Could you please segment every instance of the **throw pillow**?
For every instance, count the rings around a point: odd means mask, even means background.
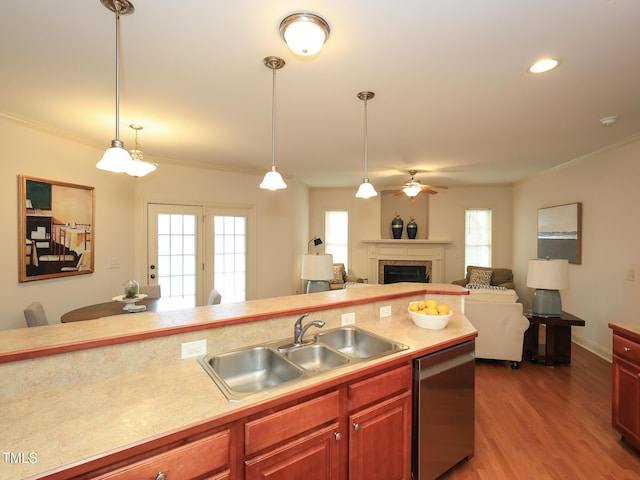
[[[333,267],[333,279],[330,279],[329,282],[331,284],[343,284],[344,282],[344,275],[345,273],[344,264],[340,263],[338,264],[334,264]]]
[[[492,271],[488,270],[479,270],[475,269],[470,272],[469,282],[467,282],[471,284],[484,285],[489,286],[491,282]]]

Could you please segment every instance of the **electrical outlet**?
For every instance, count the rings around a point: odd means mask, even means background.
[[[391,306],[383,306],[385,307],[380,307],[380,318],[384,318],[392,316],[391,315]]]
[[[341,319],[341,324],[342,326],[355,324],[355,312],[351,312],[351,313],[342,314]]]
[[[627,273],[627,275],[626,280],[635,282],[636,277],[635,272],[636,274],[635,269],[629,269]]]
[[[206,351],[207,347],[206,340],[199,340],[197,341],[187,342],[181,344],[181,359],[184,359],[206,355]]]

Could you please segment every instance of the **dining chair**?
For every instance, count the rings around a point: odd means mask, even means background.
[[[39,302],[32,302],[24,311],[25,319],[28,327],[34,327],[39,326],[48,325],[48,321],[42,304]]]
[[[209,296],[208,301],[208,305],[213,305],[222,303],[221,302],[221,295],[216,289],[212,289]]]
[[[148,295],[147,296],[147,298],[160,298],[161,296],[161,286],[159,285],[140,285],[139,289],[139,293]]]

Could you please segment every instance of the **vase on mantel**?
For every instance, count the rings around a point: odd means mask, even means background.
[[[416,222],[414,221],[413,217],[410,217],[410,220],[407,225],[407,235],[409,239],[415,239],[416,237],[418,227]]]
[[[402,219],[399,214],[396,213],[396,214],[394,218],[391,223],[392,234],[394,239],[400,239],[402,235],[402,234],[404,223]]]

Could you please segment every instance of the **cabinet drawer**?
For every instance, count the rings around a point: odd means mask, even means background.
[[[640,344],[626,338],[613,334],[613,350],[614,354],[626,359],[637,364],[640,364]]]
[[[401,391],[411,389],[412,375],[411,365],[406,365],[396,369],[348,386],[349,409],[354,410]]]
[[[314,399],[281,410],[245,424],[245,450],[247,455],[253,454],[265,448],[272,446],[337,419],[339,415],[339,392],[335,391]]]
[[[202,477],[218,470],[229,469],[230,463],[230,431],[226,430],[216,434],[184,444],[166,452],[148,458],[95,478],[115,480],[155,480],[159,472],[163,472],[168,480],[174,479]],[[225,478],[224,472],[220,472],[220,476],[213,476],[209,478]]]

